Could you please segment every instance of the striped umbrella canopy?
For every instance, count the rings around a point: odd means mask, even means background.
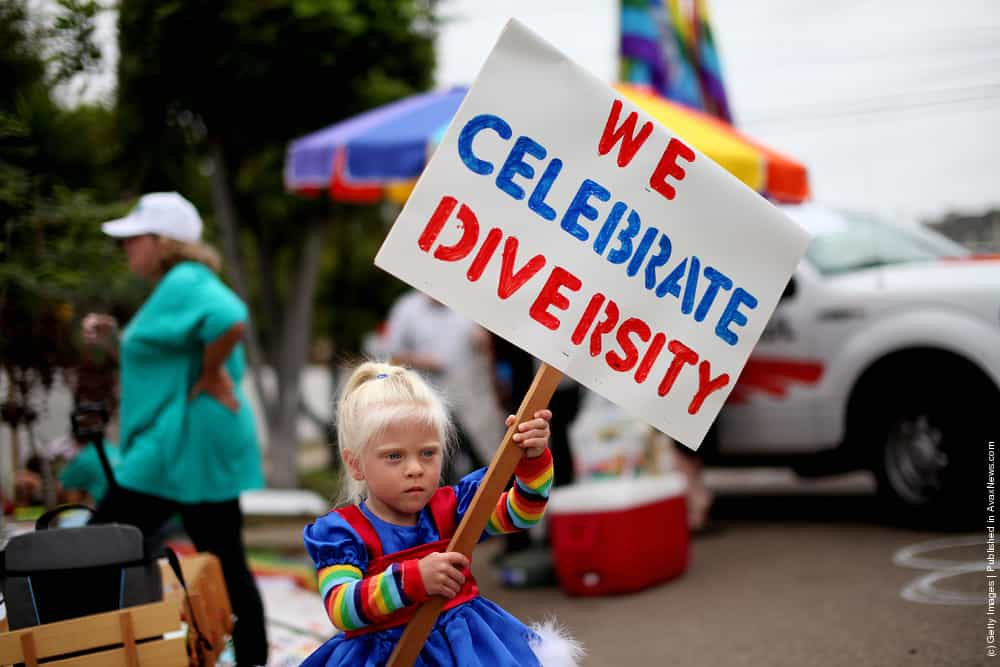
[[[400,202],[405,200],[452,119],[466,93],[465,87],[412,96],[358,115],[291,142],[287,152],[285,167],[285,184],[288,191],[304,195],[317,195],[327,190],[334,200],[361,203],[380,201],[384,196]],[[615,84],[618,92],[757,192],[781,202],[801,202],[809,197],[807,169],[803,165],[747,137],[722,121],[667,100],[646,89],[626,84]]]
[[[809,195],[808,174],[804,165],[746,136],[727,123],[706,114],[672,102],[646,89],[626,84],[615,84],[615,88],[627,99],[670,129],[690,144],[725,168],[751,188],[777,201],[788,203],[805,201]]]

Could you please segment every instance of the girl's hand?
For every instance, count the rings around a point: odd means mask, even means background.
[[[233,382],[225,368],[220,366],[215,370],[204,370],[198,380],[192,388],[189,395],[189,400],[193,400],[197,395],[203,392],[207,393],[234,413],[238,413],[240,409],[239,403],[235,395]]]
[[[455,552],[445,552],[441,553],[433,553],[418,560],[418,566],[426,592],[430,595],[439,595],[449,599],[453,598],[457,595],[465,581],[463,570],[469,566],[469,559],[461,553]]]
[[[524,455],[528,458],[535,458],[539,456],[548,448],[550,435],[549,422],[552,416],[551,410],[545,409],[534,413],[534,419],[523,422],[518,425],[518,431],[513,437],[515,444],[524,450]],[[509,415],[505,421],[508,428],[514,423],[515,415]]]

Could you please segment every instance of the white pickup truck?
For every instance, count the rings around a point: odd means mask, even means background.
[[[786,464],[809,476],[869,467],[877,477],[879,489],[896,515],[921,521],[947,518],[979,506],[984,500],[989,442],[1000,436],[1000,259],[978,259],[960,246],[928,230],[894,226],[812,204],[784,207],[785,212],[815,235],[718,420],[714,435],[704,448],[707,463],[729,465]]]

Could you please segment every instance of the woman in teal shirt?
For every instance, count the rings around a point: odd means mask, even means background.
[[[245,559],[239,493],[264,484],[253,414],[239,385],[246,366],[241,342],[248,314],[245,304],[216,276],[220,262],[214,249],[200,242],[202,221],[195,207],[177,193],[147,193],[126,217],[102,224],[105,233],[122,240],[130,270],[156,286],[121,335],[120,461],[113,471],[116,482],[96,511],[94,522],[123,522],[138,526],[147,537],[154,536],[168,518],[179,511],[186,531],[198,550],[211,552],[220,559],[234,613],[238,618],[233,635],[238,665],[266,665],[267,649],[261,599]],[[83,322],[85,341],[112,346],[117,328],[112,317],[91,314]]]

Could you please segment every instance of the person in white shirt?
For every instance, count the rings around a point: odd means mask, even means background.
[[[486,465],[503,434],[502,430],[486,428],[485,424],[501,424],[503,419],[491,388],[488,355],[489,339],[486,331],[470,320],[421,292],[413,290],[400,297],[390,310],[385,333],[385,347],[393,362],[417,370],[445,396],[453,412],[459,449],[459,459],[463,456],[468,459],[462,467],[473,469]],[[482,436],[473,441],[473,434]]]

